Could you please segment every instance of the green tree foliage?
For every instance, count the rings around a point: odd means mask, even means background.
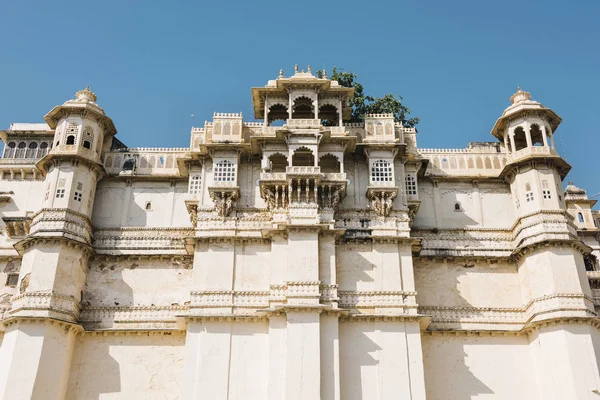
[[[375,97],[364,94],[364,86],[357,81],[357,76],[355,73],[334,67],[328,79],[337,80],[340,85],[346,87],[350,87],[355,89],[353,97],[348,100],[348,104],[351,108],[352,112],[349,118],[344,120],[348,122],[363,122],[365,114],[384,113],[389,113],[393,114],[396,121],[401,123],[406,127],[415,127],[421,119],[417,117],[410,117],[411,111],[402,102],[403,98],[399,95],[387,94],[382,97]],[[317,75],[320,79],[324,76],[323,71],[317,71]]]

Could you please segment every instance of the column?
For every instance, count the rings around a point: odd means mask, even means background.
[[[321,388],[320,335],[319,273],[319,228],[299,228],[291,227],[288,233],[288,252],[286,277],[288,302],[286,312],[287,317],[286,334],[286,359],[285,400],[310,400],[319,399]]]
[[[548,142],[547,138],[546,129],[545,125],[542,125],[541,128],[542,132],[543,142],[544,147],[548,147]]]

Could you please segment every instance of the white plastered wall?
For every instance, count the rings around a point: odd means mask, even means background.
[[[529,348],[527,336],[459,336],[439,333],[424,335],[422,339],[427,400],[472,399],[539,399],[536,380],[532,378],[533,363]]]
[[[179,398],[184,354],[184,346],[185,336],[180,334],[166,335],[142,333],[134,335],[83,335],[76,338],[66,400],[114,400],[118,399],[139,400],[161,399],[174,400]]]

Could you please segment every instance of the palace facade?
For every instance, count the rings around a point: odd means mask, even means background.
[[[392,114],[366,115],[363,123],[347,123],[347,100],[354,92],[331,79],[315,77],[309,69],[275,79],[251,91],[256,122],[247,122],[237,113],[214,113],[213,120],[191,130],[189,148],[129,148],[116,138],[116,128],[88,87],[49,112],[42,123],[16,123],[0,133],[5,146],[0,163],[0,400],[212,399],[333,400],[384,399],[600,399],[600,323],[596,307],[600,306],[599,232],[593,205],[585,191],[562,181],[571,168],[555,149],[554,134],[562,119],[519,88],[484,140],[462,149],[419,149],[416,130],[395,122]]]

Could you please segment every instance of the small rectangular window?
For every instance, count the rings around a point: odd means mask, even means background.
[[[15,273],[11,273],[7,275],[6,286],[13,286],[13,287],[17,286],[19,276],[20,275]]]
[[[197,173],[190,175],[189,186],[188,192],[191,194],[196,194],[200,193],[201,183],[201,177],[200,173]]]
[[[75,191],[77,192],[74,193],[74,200],[81,202],[82,200],[82,194],[83,193]]]
[[[57,189],[56,194],[56,198],[64,198],[65,193],[65,189]]]
[[[414,175],[410,174],[408,174],[405,179],[406,191],[408,195],[416,195],[417,193],[416,183],[416,179]]]
[[[526,201],[529,202],[533,201],[534,199],[533,193],[531,192],[527,192],[526,195]]]
[[[546,199],[551,199],[551,194],[549,190],[543,190],[543,198]]]

